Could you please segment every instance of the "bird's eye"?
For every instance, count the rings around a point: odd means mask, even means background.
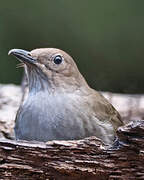
[[[61,64],[63,59],[62,58],[60,55],[58,55],[54,57],[54,63],[57,64]]]

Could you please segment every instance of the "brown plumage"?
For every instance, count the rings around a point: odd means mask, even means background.
[[[17,114],[15,129],[16,138],[19,139],[30,140],[45,141],[57,139],[58,140],[63,140],[80,139],[91,136],[95,136],[103,140],[107,144],[111,144],[113,141],[118,127],[123,125],[119,113],[114,108],[100,93],[89,87],[87,83],[79,71],[73,59],[68,54],[61,50],[53,48],[43,48],[39,49],[36,49],[30,52],[22,50],[16,49],[11,50],[9,53],[15,56],[24,63],[29,82],[29,94],[27,98],[20,107],[20,108]]]

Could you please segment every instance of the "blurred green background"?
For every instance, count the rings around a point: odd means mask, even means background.
[[[6,55],[11,48],[20,48],[30,50],[41,47],[54,47],[62,49],[69,53],[75,60],[81,72],[87,80],[90,86],[98,90],[126,93],[144,93],[144,0],[123,0],[119,1],[111,0],[110,1],[104,0],[99,1],[95,0],[80,0],[76,1],[72,0],[43,0],[45,1],[27,0],[22,1],[16,0],[7,0],[1,1],[0,8],[0,83],[15,83],[19,84],[22,76],[22,69],[16,69],[15,67],[18,62],[14,57]]]

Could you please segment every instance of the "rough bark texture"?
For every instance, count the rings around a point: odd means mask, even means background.
[[[118,139],[111,148],[106,148],[99,139],[92,137],[77,141],[52,141],[45,143],[17,141],[5,139],[4,138],[13,138],[13,130],[15,115],[22,96],[21,90],[19,86],[11,85],[0,85],[0,137],[4,139],[0,139],[0,179],[34,179],[79,180],[88,180],[125,179],[144,179],[144,120],[142,120],[144,116],[144,95],[124,95],[108,93],[103,93],[106,98],[118,109],[125,121],[129,120],[140,119],[140,121],[132,121],[128,124],[118,129]]]
[[[83,140],[75,141],[51,141],[46,143],[18,142],[11,140],[0,140],[0,179],[42,179],[85,180],[89,180],[126,179],[144,179],[144,121],[135,121],[124,127],[119,129],[118,132],[119,141],[115,142],[112,148],[106,149],[99,140],[94,137],[91,137]]]

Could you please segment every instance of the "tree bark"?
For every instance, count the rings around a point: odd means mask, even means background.
[[[72,141],[50,141],[46,143],[28,142],[24,141],[4,140],[0,140],[0,179],[35,179],[78,180],[104,180],[111,179],[109,180],[125,179],[144,179],[144,120],[132,122],[118,129],[117,134],[118,134],[118,138],[115,142],[112,147],[107,149],[102,142],[98,139],[94,137],[87,138],[82,140]]]
[[[0,139],[0,179],[38,179],[83,180],[87,180],[124,179],[144,179],[144,103],[144,95],[128,95],[109,93],[102,93],[116,108],[120,113],[125,122],[136,119],[140,119],[142,121],[135,121],[121,128],[117,131],[118,137],[117,141],[113,145],[112,147],[107,149],[99,139],[92,137],[77,141],[52,141],[45,143],[31,142],[17,141],[5,139]],[[22,95],[22,92],[19,86],[11,85],[0,85],[0,138],[13,138],[13,131],[15,115],[20,103]]]

